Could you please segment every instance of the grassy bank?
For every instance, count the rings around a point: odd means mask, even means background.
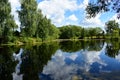
[[[37,38],[25,37],[21,37],[17,38],[19,37],[14,37],[13,40],[12,40],[9,42],[0,44],[4,46],[5,45],[27,45],[25,44],[30,45],[35,45],[44,43],[49,42],[53,41],[51,42],[56,41],[60,42],[65,41],[77,41],[82,40],[86,41],[97,40],[103,40],[107,41],[112,40],[119,40],[119,38],[115,39],[117,38],[107,38],[109,37],[103,38],[95,38],[91,37],[93,38],[89,37],[85,37],[84,39],[47,39],[42,41],[41,38]]]

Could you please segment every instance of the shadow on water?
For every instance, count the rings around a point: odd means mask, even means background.
[[[29,45],[16,47],[17,46],[10,46],[0,47],[0,79],[5,80],[65,80],[84,79],[88,79],[92,80],[97,79],[103,80],[101,79],[110,79],[108,80],[116,79],[120,79],[120,77],[118,77],[118,73],[120,73],[120,69],[118,67],[120,67],[120,59],[119,50],[120,48],[119,43],[114,42],[107,42],[96,40],[94,41],[70,41],[56,42],[44,43],[40,45],[36,45],[32,46]],[[116,74],[116,76],[112,77],[112,79],[107,75],[109,75],[113,76],[113,74]],[[111,68],[111,65],[115,65],[113,66]],[[116,66],[117,64],[117,67],[114,67]]]

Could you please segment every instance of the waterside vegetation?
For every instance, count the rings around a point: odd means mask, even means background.
[[[106,22],[105,26],[105,30],[101,29],[100,27],[92,26],[88,28],[84,28],[83,26],[71,25],[66,25],[61,27],[57,27],[53,24],[52,24],[50,19],[43,15],[41,10],[39,9],[37,9],[37,4],[36,0],[24,0],[20,1],[21,5],[21,6],[20,10],[17,11],[19,16],[19,18],[21,25],[18,27],[14,20],[14,16],[12,15],[11,14],[11,8],[10,4],[8,0],[3,0],[1,1],[0,2],[0,6],[1,4],[2,8],[0,8],[0,44],[20,45],[27,44],[35,44],[43,42],[53,41],[58,40],[65,40],[63,39],[75,40],[79,39],[83,40],[100,39],[115,39],[119,40],[120,35],[120,31],[119,24],[114,20],[113,20]],[[19,31],[17,30],[19,27]]]

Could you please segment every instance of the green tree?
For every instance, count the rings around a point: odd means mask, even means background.
[[[52,39],[58,39],[59,37],[60,32],[58,28],[56,28],[56,26],[52,24],[51,25],[50,27],[49,25],[49,37]]]
[[[114,20],[113,20],[106,22],[106,32],[109,33],[113,33],[113,31],[118,29],[119,28],[119,24]]]
[[[37,24],[37,28],[35,36],[41,38],[42,40],[43,41],[47,39],[47,40],[50,39],[55,39],[59,37],[59,30],[52,24],[50,19],[46,19],[48,18],[45,16],[44,17],[41,11],[42,10],[38,10],[37,13],[37,22],[36,20]]]
[[[81,33],[81,37],[79,38],[83,39],[85,36],[85,30],[86,29],[82,28]]]
[[[77,38],[80,38],[81,36],[81,32],[82,28],[80,26],[70,25],[66,25],[68,26],[64,26],[59,28],[60,32],[60,38],[63,39],[70,39],[75,38],[73,39]]]
[[[36,0],[22,0],[20,1],[21,5],[21,9],[22,10],[18,11],[19,15],[19,17],[21,24],[21,30],[24,37],[24,35],[28,37],[33,37],[35,35],[36,27],[36,21],[37,15],[36,17],[37,5]]]
[[[94,36],[96,38],[100,36],[100,34],[104,31],[99,27],[95,27],[97,28],[88,28],[87,32],[88,30],[88,36],[92,38]]]
[[[8,42],[11,38],[12,34],[13,36],[13,30],[14,32],[13,28],[16,27],[17,27],[13,19],[13,16],[9,13],[11,13],[11,7],[9,2],[7,1],[9,0],[1,0],[0,3],[0,8],[1,6],[0,11],[0,38],[2,38],[4,42]]]

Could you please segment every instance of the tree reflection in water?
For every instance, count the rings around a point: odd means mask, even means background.
[[[116,61],[116,59],[111,59],[113,58],[108,57],[105,55],[108,49],[108,44],[104,42],[97,43],[95,44],[91,41],[92,42],[85,43],[83,44],[87,44],[83,47],[86,49],[81,48],[81,42],[80,45],[78,43],[79,42],[62,42],[61,47],[61,49],[57,51],[53,56],[52,54],[52,59],[45,65],[41,74],[40,75],[40,79],[43,80],[70,80],[74,78],[75,77],[77,77],[77,79],[96,80],[98,79],[103,80],[103,79],[110,80],[119,80],[120,78],[119,74],[120,72],[120,68],[119,70],[120,64],[120,62]],[[71,49],[76,45],[78,45],[80,46],[75,47],[75,49]],[[64,44],[68,44],[69,45],[64,45]],[[111,77],[109,76],[107,75],[111,75]],[[117,53],[119,52],[114,52]],[[110,53],[113,54],[115,53]],[[116,47],[115,49],[117,49]],[[117,75],[114,75],[115,74]]]
[[[48,61],[49,60],[50,60],[52,55],[55,53],[59,46],[59,44],[57,43],[43,43],[42,45],[29,47],[24,48],[24,50],[21,56],[22,60],[20,67],[20,74],[23,74],[23,80],[39,80],[39,78],[38,73],[42,71],[45,64],[46,65]]]
[[[15,51],[14,47],[10,47],[6,46],[8,47],[0,47],[0,79],[3,80],[12,80],[12,72],[14,72],[14,67],[15,69],[16,62],[14,62],[12,58],[13,48]]]
[[[85,79],[95,79],[95,76],[99,76],[99,79],[105,79],[103,78],[109,79],[107,72],[115,70],[117,70],[118,72],[113,72],[108,74],[112,76],[113,77],[113,73],[117,75],[115,76],[118,77],[119,70],[120,65],[115,63],[119,63],[120,61],[120,54],[119,47],[120,49],[119,43],[114,42],[107,42],[96,40],[97,41],[92,40],[94,41],[74,41],[56,42],[44,43],[40,45],[22,46],[16,47],[18,46],[1,47],[0,50],[0,79],[5,80],[16,80],[14,79],[21,80],[48,80],[53,79],[53,77],[56,77],[56,79],[60,78],[61,79],[73,79],[75,78],[80,79],[84,78]],[[101,75],[100,76],[97,72],[101,73]],[[71,76],[71,77],[68,76],[72,75]],[[117,79],[117,78],[113,78],[115,79]],[[110,66],[113,65],[112,67]],[[56,72],[57,70],[57,74]]]
[[[118,54],[119,56],[119,52],[120,46],[119,48],[119,43],[113,42],[109,43],[108,43],[106,47],[106,51],[105,54],[110,57],[115,58]]]

